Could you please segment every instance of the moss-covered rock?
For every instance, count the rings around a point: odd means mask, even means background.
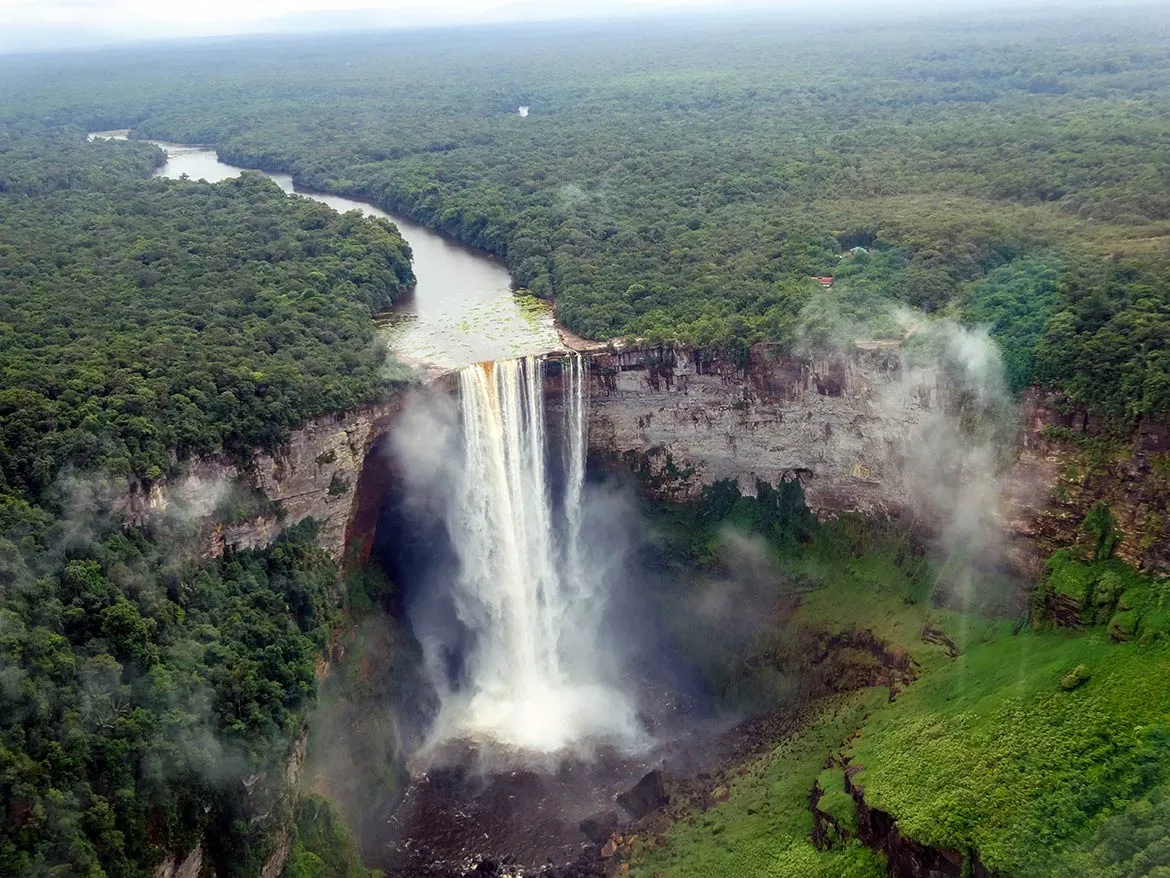
[[[1060,682],[1060,688],[1065,691],[1071,691],[1078,688],[1090,680],[1092,676],[1091,670],[1085,664],[1079,664],[1071,671],[1063,676]]]
[[[815,788],[819,795],[816,799],[816,810],[827,817],[836,831],[837,837],[841,842],[857,836],[857,814],[855,802],[846,790],[843,769],[839,766],[835,765],[824,770],[818,777]]]
[[[1139,615],[1131,609],[1117,612],[1110,621],[1108,628],[1110,637],[1117,642],[1123,642],[1129,640],[1137,633]]]
[[[1145,644],[1155,643],[1170,640],[1170,610],[1159,608],[1148,610],[1141,616],[1139,627],[1139,642]]]

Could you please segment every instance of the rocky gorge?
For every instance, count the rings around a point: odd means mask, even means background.
[[[783,356],[767,345],[756,345],[745,368],[696,351],[591,349],[588,444],[592,462],[634,470],[649,497],[666,502],[690,502],[716,481],[733,481],[744,495],[754,495],[756,482],[799,481],[811,512],[823,518],[846,512],[883,516],[914,514],[914,438],[954,402],[954,391],[940,375],[928,373],[908,382],[895,345],[860,345],[853,351],[814,357]],[[221,457],[195,459],[178,478],[133,482],[113,505],[133,525],[173,513],[200,522],[202,554],[266,546],[286,527],[310,517],[322,523],[318,543],[338,561],[370,541],[380,500],[391,479],[384,447],[407,396],[400,394],[385,402],[319,418],[294,431],[280,448],[256,454],[245,463]],[[1015,444],[998,515],[1026,570],[1054,546],[1072,541],[1088,507],[1099,498],[1111,503],[1123,534],[1121,556],[1139,566],[1169,565],[1170,525],[1166,507],[1170,426],[1143,422],[1129,438],[1118,439],[1104,423],[1062,403],[1057,394],[1033,387],[1022,396],[1014,414]],[[453,372],[430,378],[423,392],[449,394],[458,392]],[[553,413],[562,363],[554,353],[545,362]],[[227,502],[235,492],[251,498],[240,511]]]
[[[783,355],[763,344],[752,349],[748,364],[738,366],[697,351],[593,349],[590,353],[588,443],[590,466],[630,473],[651,499],[669,504],[692,502],[717,482],[734,482],[744,495],[754,494],[759,483],[799,482],[810,511],[823,520],[851,512],[930,527],[916,506],[914,448],[906,442],[954,404],[954,388],[939,375],[917,375],[909,382],[896,346],[859,346],[851,352],[804,358]],[[224,457],[195,460],[177,478],[135,483],[117,500],[117,509],[134,525],[174,515],[198,525],[200,553],[206,557],[270,544],[284,528],[310,517],[320,522],[319,545],[343,565],[359,563],[369,554],[386,495],[402,485],[387,447],[412,394],[455,395],[454,373],[445,373],[383,402],[316,419],[292,433],[284,445],[241,462]],[[1014,413],[1015,447],[1003,470],[1004,485],[995,517],[1007,536],[1006,561],[1033,580],[1053,549],[1076,542],[1087,508],[1103,497],[1114,509],[1122,535],[1122,556],[1138,566],[1166,565],[1165,495],[1167,432],[1161,424],[1143,424],[1126,442],[1111,438],[1106,426],[1063,404],[1056,395],[1034,388],[1023,395]],[[868,810],[860,788],[849,789],[863,822],[862,840],[902,864],[894,874],[917,874],[914,869],[959,874],[962,856],[917,845],[899,835],[889,814]],[[564,361],[554,353],[545,357],[544,380],[550,425],[557,420]],[[185,878],[204,869],[202,847],[160,864],[155,878]],[[284,811],[294,801],[305,756],[304,735],[288,755],[288,777],[279,786]],[[263,874],[279,875],[291,843],[287,830]],[[588,867],[603,875],[622,859],[617,855]],[[826,837],[836,831],[809,801]]]

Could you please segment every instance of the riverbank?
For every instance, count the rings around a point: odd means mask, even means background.
[[[353,210],[394,223],[411,250],[416,286],[391,310],[378,318],[379,331],[399,360],[431,377],[473,362],[500,360],[574,347],[555,322],[550,304],[529,296],[516,295],[511,276],[501,260],[448,238],[400,214],[389,213],[372,202],[303,187],[289,173],[245,167],[221,160],[215,147],[148,140],[163,149],[168,159],[154,174],[169,179],[187,178],[215,183],[251,171],[265,175],[287,193],[316,200],[342,213]],[[90,133],[89,139],[127,139],[134,133],[129,128]]]

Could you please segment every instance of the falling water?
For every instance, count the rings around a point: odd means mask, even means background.
[[[600,609],[599,588],[590,578],[584,550],[583,519],[587,408],[587,362],[574,354],[565,365],[563,386],[565,421],[563,502],[555,509],[549,478],[549,449],[544,404],[542,356],[472,365],[459,371],[464,462],[447,520],[461,565],[454,592],[460,618],[474,634],[475,644],[467,662],[464,688],[445,703],[439,726],[442,737],[488,738],[507,745],[547,752],[586,741],[631,742],[637,724],[625,699],[601,682],[596,639]]]
[[[566,468],[567,478],[564,496],[564,510],[567,538],[567,568],[571,583],[581,590],[588,582],[583,565],[581,540],[582,522],[582,498],[584,486],[588,421],[587,412],[588,363],[583,356],[573,355],[566,363],[564,389]],[[578,594],[579,599],[589,597],[585,594]]]

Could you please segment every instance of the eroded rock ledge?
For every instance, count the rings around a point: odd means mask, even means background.
[[[793,479],[801,480],[810,509],[822,516],[841,512],[886,513],[902,507],[908,499],[903,473],[904,437],[914,434],[931,412],[945,406],[949,388],[932,375],[905,380],[896,347],[878,344],[848,353],[805,358],[779,354],[771,344],[755,345],[745,369],[720,361],[708,362],[697,352],[632,351],[594,354],[589,441],[591,452],[623,458],[640,469],[649,491],[660,499],[682,501],[695,499],[704,487],[720,480],[734,480],[745,494],[754,495],[757,479],[774,484]]]
[[[367,406],[313,420],[292,433],[287,443],[274,453],[259,452],[244,466],[223,455],[191,461],[183,475],[173,479],[131,483],[129,492],[113,504],[131,525],[143,525],[155,517],[172,515],[201,521],[201,550],[203,557],[219,557],[225,548],[246,549],[267,547],[284,529],[311,516],[322,523],[318,543],[336,559],[343,558],[347,525],[353,508],[359,477],[372,446],[386,431],[402,405],[400,397],[389,402]],[[220,510],[236,502],[260,508],[258,512],[225,519]]]
[[[697,351],[591,349],[589,440],[591,457],[634,469],[653,498],[675,502],[691,501],[715,481],[732,480],[749,496],[755,493],[757,479],[773,484],[799,479],[810,509],[821,518],[848,511],[872,515],[899,514],[910,506],[925,455],[919,442],[954,404],[954,390],[942,375],[923,370],[907,376],[896,345],[874,343],[847,352],[802,358],[780,353],[772,344],[755,345],[746,364],[734,365]],[[258,453],[244,466],[223,456],[193,460],[179,478],[134,483],[113,505],[134,525],[169,514],[201,521],[203,556],[218,556],[228,547],[245,549],[266,546],[286,527],[311,516],[321,522],[320,545],[339,561],[353,544],[371,539],[381,492],[389,485],[378,448],[406,403],[404,393],[389,401],[315,419],[294,432],[278,452]],[[1021,399],[1016,463],[1007,478],[1000,513],[1003,530],[1015,545],[1015,566],[1035,574],[1053,548],[1076,541],[1085,512],[1098,497],[1108,500],[1124,533],[1121,556],[1140,566],[1170,566],[1170,516],[1165,505],[1170,482],[1170,424],[1142,423],[1126,452],[1086,467],[1078,443],[1101,438],[1106,429],[1083,412],[1063,409],[1056,394],[1033,388]],[[551,430],[559,423],[561,365],[552,354],[546,379]],[[222,515],[223,500],[249,492],[255,508],[233,515]],[[456,393],[455,375],[445,372],[426,385],[434,393]]]
[[[961,851],[937,848],[919,843],[901,833],[894,817],[888,813],[872,807],[866,802],[864,789],[855,781],[863,766],[848,764],[838,767],[843,773],[844,790],[851,801],[853,813],[844,815],[821,809],[826,792],[818,782],[810,795],[809,805],[813,818],[813,840],[817,847],[825,850],[854,837],[870,848],[885,855],[889,878],[994,878],[995,874],[984,865],[976,851]]]

